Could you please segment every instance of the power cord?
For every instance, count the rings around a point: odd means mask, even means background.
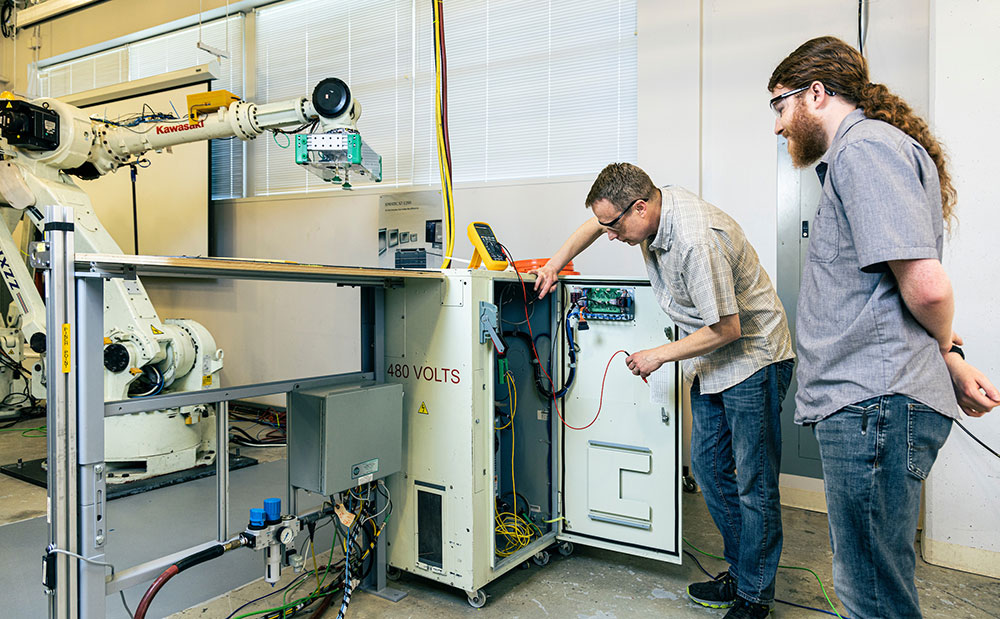
[[[975,441],[984,448],[991,453],[994,457],[1000,458],[1000,453],[994,450],[972,433],[959,421],[955,419],[955,423],[967,434]]]
[[[50,547],[46,551],[51,554],[61,554],[78,559],[91,564],[107,567],[111,568],[111,576],[114,577],[115,573],[115,568],[113,564],[94,560],[73,552],[58,548]],[[133,614],[126,601],[123,590],[119,590],[120,598],[125,609],[130,619],[134,619]]]
[[[2,6],[0,6],[0,32],[4,38],[13,38],[15,31],[15,27],[13,23],[13,14],[15,6],[14,0],[3,0]]]
[[[775,601],[784,604],[830,615],[839,617],[841,619],[850,619],[849,617],[845,617],[839,613],[830,598],[821,579],[814,571],[806,567],[779,565],[778,568],[806,571],[813,575],[819,584],[824,596],[833,612],[828,611],[821,609],[798,604],[776,598]],[[700,554],[718,560],[725,561],[724,558],[701,550],[695,546],[686,538],[682,538],[684,543]],[[693,554],[686,550],[683,552],[694,560],[700,570],[710,578],[716,578],[712,574],[707,571]]]

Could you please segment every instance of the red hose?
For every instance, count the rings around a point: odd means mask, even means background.
[[[145,619],[146,613],[153,599],[158,592],[166,583],[169,580],[181,570],[175,563],[169,567],[156,578],[143,596],[134,615],[134,619]]]

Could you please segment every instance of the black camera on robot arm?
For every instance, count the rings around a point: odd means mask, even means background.
[[[47,151],[56,149],[59,144],[59,115],[49,107],[18,100],[0,100],[0,133],[9,146],[14,146],[27,150]]]

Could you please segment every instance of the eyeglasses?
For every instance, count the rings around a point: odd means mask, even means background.
[[[601,222],[599,219],[598,222],[601,226],[608,228],[614,228],[617,223],[629,212],[629,210],[639,202],[645,200],[645,198],[640,198],[633,201],[615,218],[609,222]]]
[[[780,117],[785,106],[779,105],[787,98],[808,90],[810,88],[811,84],[787,92],[770,99],[769,104],[770,107],[776,116]],[[824,91],[831,96],[836,96],[835,92],[824,86]]]

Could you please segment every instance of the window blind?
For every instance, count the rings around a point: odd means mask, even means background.
[[[344,79],[363,108],[358,127],[362,136],[383,158],[383,185],[405,185],[428,178],[428,158],[432,155],[425,143],[416,144],[415,135],[432,134],[424,119],[415,117],[415,111],[432,105],[433,76],[420,76],[415,73],[415,49],[420,46],[431,48],[430,30],[422,37],[415,26],[417,11],[413,0],[365,0],[334,3],[322,0],[297,0],[257,10],[257,87],[259,101],[274,102],[310,95],[314,86],[327,76]],[[252,177],[253,195],[264,195],[327,189],[329,185],[294,163],[294,157],[283,136],[258,138],[252,146],[255,150],[255,166]]]
[[[449,93],[448,103],[454,179],[457,183],[592,174],[611,161],[635,160],[637,149],[637,53],[635,0],[583,0],[572,3],[531,0],[449,0],[445,6]],[[259,100],[272,102],[307,94],[320,79],[331,76],[346,80],[364,110],[358,126],[365,140],[383,157],[383,185],[437,184],[439,180],[434,125],[434,55],[430,0],[357,0],[333,3],[316,0],[292,0],[257,11],[257,79]],[[254,195],[312,191],[330,187],[296,166],[283,141],[257,139],[251,186]]]

